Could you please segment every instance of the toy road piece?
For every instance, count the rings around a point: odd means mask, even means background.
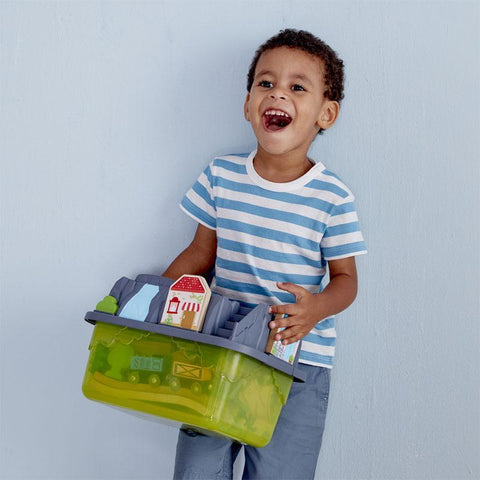
[[[194,275],[183,275],[170,287],[166,301],[165,308],[160,323],[192,330],[197,331],[201,330],[211,295],[211,292],[206,281],[203,277]]]

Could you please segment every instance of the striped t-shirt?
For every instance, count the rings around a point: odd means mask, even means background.
[[[260,303],[275,304],[295,303],[293,294],[278,289],[275,282],[293,282],[314,293],[321,291],[328,261],[366,253],[366,247],[359,227],[353,195],[338,177],[326,169],[322,163],[317,163],[302,177],[287,183],[273,183],[259,176],[253,166],[255,151],[250,154],[230,155],[214,159],[183,198],[181,208],[198,222],[217,232],[217,252],[214,276],[211,287],[213,291],[251,307]],[[319,322],[303,340],[299,362],[332,368],[336,336],[333,316]]]

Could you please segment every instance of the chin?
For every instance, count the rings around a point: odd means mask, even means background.
[[[258,144],[261,149],[267,153],[271,155],[283,155],[289,152],[300,149],[300,147],[297,142],[293,143],[290,138],[290,140],[285,138],[271,138],[263,139],[257,137]]]
[[[286,153],[291,150],[291,148],[285,145],[281,145],[277,143],[269,142],[258,142],[258,146],[265,152],[272,155],[281,155]]]

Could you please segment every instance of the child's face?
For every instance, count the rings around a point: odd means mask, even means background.
[[[245,117],[251,124],[257,139],[259,148],[272,155],[297,154],[305,156],[320,128],[328,129],[335,121],[338,114],[338,103],[324,98],[323,65],[319,59],[301,50],[287,47],[280,47],[263,52],[256,66],[253,84],[245,102]]]

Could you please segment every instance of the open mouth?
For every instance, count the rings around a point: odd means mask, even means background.
[[[290,124],[292,120],[290,116],[284,112],[280,110],[272,110],[274,109],[265,111],[263,118],[265,128],[270,131],[276,131],[280,130],[284,128]]]

